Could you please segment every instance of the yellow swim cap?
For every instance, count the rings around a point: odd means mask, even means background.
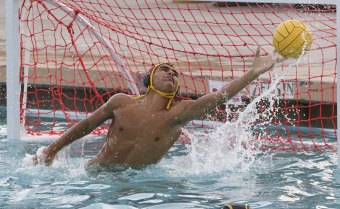
[[[150,78],[150,82],[147,88],[146,94],[141,96],[144,96],[148,94],[150,90],[151,89],[163,97],[170,99],[167,105],[166,109],[169,109],[173,99],[174,98],[176,94],[179,89],[179,84],[177,83],[176,91],[171,93],[163,92],[155,88],[153,84],[153,77],[156,69],[160,66],[164,64],[169,64],[167,63],[159,63],[155,65],[154,65],[152,69],[151,68]]]

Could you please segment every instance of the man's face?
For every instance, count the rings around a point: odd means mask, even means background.
[[[178,74],[174,67],[168,64],[160,64],[162,65],[158,66],[154,73],[153,78],[153,84],[155,88],[161,91],[169,93],[172,93],[176,91],[178,83]]]

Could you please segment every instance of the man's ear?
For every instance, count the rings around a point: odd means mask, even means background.
[[[144,76],[143,81],[143,83],[146,88],[149,87],[150,83],[150,75],[151,77],[150,73],[146,73]]]

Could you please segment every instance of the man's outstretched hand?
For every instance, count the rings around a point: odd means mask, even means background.
[[[273,58],[273,56],[269,54],[265,56],[261,56],[260,53],[260,47],[257,47],[253,63],[253,71],[258,75],[260,75],[272,69],[276,63],[282,62],[283,61],[287,59],[283,57]]]
[[[33,156],[32,159],[35,165],[36,164],[44,164],[48,166],[51,165],[55,157],[55,152],[54,152],[47,147],[48,148],[39,148],[36,154],[36,155]]]

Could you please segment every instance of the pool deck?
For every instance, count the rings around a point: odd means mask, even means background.
[[[293,69],[287,70],[283,73],[283,69],[288,68],[288,64],[287,63],[275,69],[273,73],[283,74],[283,78],[287,83],[292,83],[292,85],[297,85],[300,93],[295,96],[288,97],[288,99],[303,101],[321,102],[332,102],[336,101],[336,79],[334,70],[335,60],[321,66],[317,64],[301,65],[297,70],[295,66]],[[192,93],[189,89],[196,89],[198,93],[203,93],[205,89],[209,89],[208,80],[222,80],[218,77],[222,72],[213,70],[208,72],[198,70],[189,72],[185,66],[180,66],[183,73],[180,77],[180,82],[185,83],[189,90],[187,93]],[[5,1],[0,1],[0,68],[0,83],[6,83],[6,63],[5,30]],[[313,60],[313,63],[320,63],[324,60],[332,60],[336,51],[321,52],[312,48],[308,57],[309,60]],[[233,62],[234,78],[241,76],[244,72],[242,71],[244,64],[249,67],[252,61],[251,57]],[[253,90],[257,88],[263,88],[257,83],[253,83],[248,87],[247,96],[254,96],[259,93]],[[272,77],[272,73],[267,73],[260,76],[259,80],[264,81],[270,80]],[[192,59],[192,65],[203,66],[205,61],[203,60]],[[70,72],[63,69],[63,74],[67,77],[75,76]],[[110,83],[118,83],[119,78],[109,77]],[[225,73],[224,76],[224,80],[227,81],[231,80],[231,74]],[[43,68],[38,69],[39,74],[45,75],[47,69],[42,67]],[[229,63],[221,63],[222,67],[225,69],[231,68]],[[138,69],[132,69],[132,77],[136,78]],[[48,83],[42,79],[37,81],[37,84],[43,84]],[[201,81],[194,83],[192,77],[194,77]],[[325,25],[330,24],[335,24],[332,22],[324,22]],[[49,73],[54,74],[53,69],[49,69]],[[302,62],[309,62],[305,59],[302,59]],[[298,74],[299,80],[295,81]],[[102,87],[100,82],[97,87]],[[321,36],[321,34],[316,34],[316,36]],[[102,81],[103,85],[106,81]],[[323,88],[323,92],[319,90]],[[270,19],[270,13],[269,15],[268,19]],[[317,40],[322,42],[324,40]],[[273,18],[277,17],[273,15]]]

